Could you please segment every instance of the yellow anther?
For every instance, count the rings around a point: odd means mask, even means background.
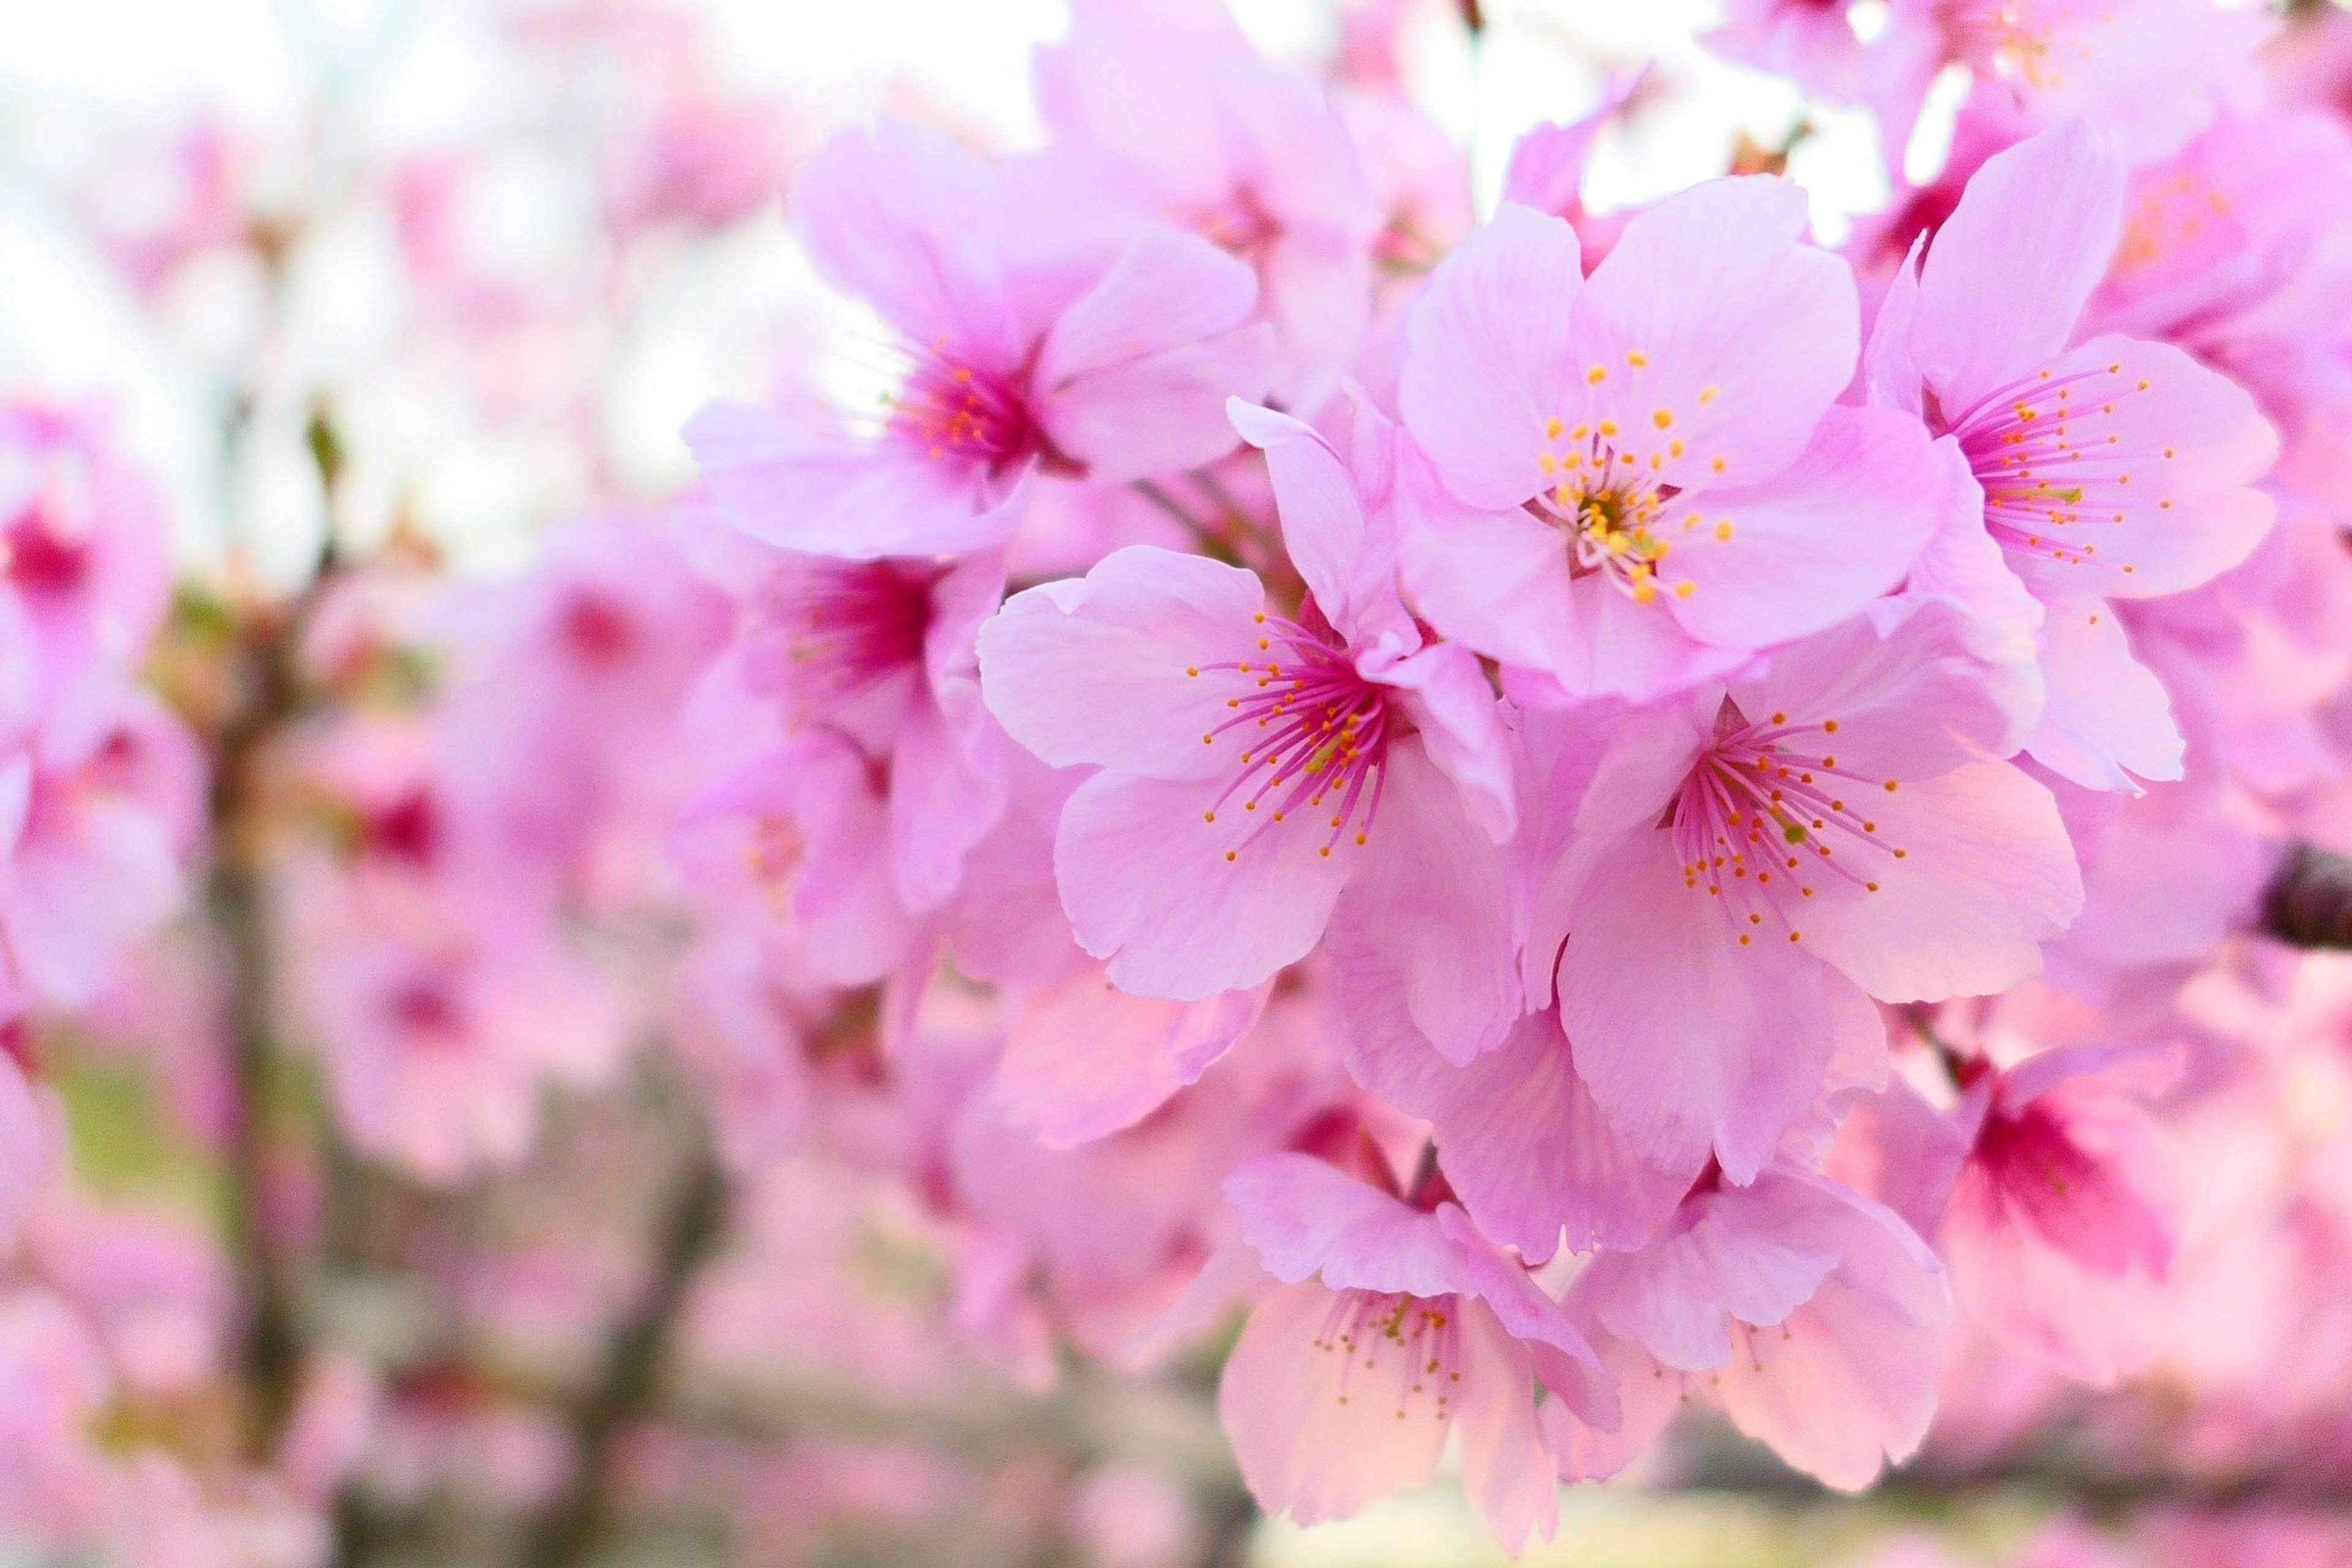
[[[1674,421],[1674,416],[1669,409],[1660,408],[1653,415],[1653,422],[1661,430],[1670,428]]]

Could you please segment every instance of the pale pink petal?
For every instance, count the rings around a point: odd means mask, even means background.
[[[1635,1341],[1667,1366],[1690,1373],[1721,1369],[1735,1358],[1735,1339],[1744,1326],[1777,1326],[1811,1300],[1841,1258],[1838,1237],[1822,1235],[1818,1226],[1792,1224],[1778,1205],[1734,1188],[1698,1202],[1696,1215],[1685,1227],[1634,1253],[1601,1255],[1575,1285],[1576,1297],[1610,1332]],[[1768,1193],[1776,1178],[1767,1176],[1762,1191]]]
[[[837,288],[869,300],[891,324],[918,342],[944,338],[958,354],[981,357],[992,369],[1011,370],[1024,351],[1008,309],[1006,285],[992,239],[1000,221],[998,183],[986,163],[939,130],[887,119],[872,130],[843,132],[793,176],[792,216],[816,269]]]
[[[1229,417],[1244,440],[1265,452],[1281,519],[1285,548],[1327,620],[1350,646],[1370,645],[1387,634],[1405,647],[1416,639],[1399,595],[1395,540],[1386,520],[1368,520],[1356,479],[1346,462],[1312,427],[1286,415],[1235,400],[1228,407]]]
[[[1499,844],[1509,839],[1517,823],[1517,795],[1507,742],[1495,692],[1475,655],[1462,646],[1438,643],[1378,670],[1379,682],[1411,694],[1406,707],[1431,762],[1461,791],[1465,807],[1485,833]]]
[[[2169,698],[2157,677],[2134,658],[2125,627],[2110,605],[2095,597],[2050,600],[2042,629],[2042,668],[2048,695],[2040,722],[2024,743],[2032,759],[2060,776],[2086,788],[2137,794],[2136,778],[2160,782],[2181,778],[2185,741],[2173,719]]]
[[[1498,1044],[1520,1011],[1510,889],[1503,853],[1469,816],[1461,793],[1410,739],[1390,745],[1380,814],[1334,914],[1334,939],[1394,972],[1401,1000],[1414,1026],[1448,1059],[1465,1063]]]
[[[1984,757],[2009,756],[2023,737],[2015,684],[1980,654],[1978,631],[1969,617],[1947,602],[1923,602],[1889,627],[1861,618],[1776,653],[1760,679],[1733,686],[1731,695],[1750,721],[1820,727],[1791,749],[1818,749],[1857,788],[1882,794],[1885,780],[1911,781],[1937,774]]]
[[[1349,872],[1347,856],[1323,853],[1328,836],[1301,824],[1268,826],[1238,810],[1213,811],[1224,786],[1219,780],[1162,781],[1105,773],[1080,787],[1065,809],[1055,845],[1055,875],[1078,942],[1092,955],[1108,961],[1113,982],[1138,994],[1192,1000],[1258,984],[1313,950]]]
[[[1409,316],[1407,353],[1398,395],[1404,424],[1455,498],[1472,506],[1496,511],[1516,507],[1548,485],[1541,461],[1551,442],[1547,431],[1556,418],[1573,425],[1584,401],[1583,367],[1569,363],[1570,308],[1583,279],[1576,235],[1567,222],[1508,204],[1441,263]]]
[[[719,403],[700,411],[683,431],[712,499],[729,521],[752,537],[783,549],[854,560],[961,554],[1002,545],[1018,520],[1029,494],[1025,478],[1006,484],[975,465],[953,458],[930,456],[911,442],[866,441],[837,431],[812,432],[784,415]]]
[[[1558,1528],[1558,1485],[1553,1459],[1539,1430],[1533,1392],[1534,1364],[1528,1347],[1499,1322],[1486,1302],[1465,1300],[1459,1303],[1460,1384],[1455,1418],[1463,1489],[1504,1551],[1522,1551],[1532,1536],[1549,1542]]]
[[[1224,1182],[1224,1191],[1240,1223],[1243,1237],[1257,1251],[1267,1272],[1288,1285],[1318,1277],[1333,1290],[1351,1289],[1431,1298],[1454,1293],[1463,1284],[1456,1249],[1441,1232],[1433,1218],[1318,1160],[1297,1153],[1270,1153],[1244,1161]]]
[[[1859,306],[1848,265],[1831,252],[1802,243],[1808,207],[1802,188],[1775,176],[1712,180],[1667,198],[1633,217],[1578,300],[1571,374],[1590,385],[1592,419],[1614,423],[1613,449],[1636,458],[1635,468],[1684,487],[1756,484],[1769,478],[1799,457],[1819,419],[1853,376],[1859,347]]]
[[[1051,583],[1015,595],[978,637],[982,685],[991,711],[1018,742],[1055,767],[1094,763],[1170,778],[1194,778],[1232,770],[1235,760],[1201,739],[1224,720],[1233,683],[1249,679],[1228,672],[1188,673],[1207,664],[1247,659],[1255,649],[1264,590],[1252,574],[1197,556],[1139,545],[1108,556],[1083,579]]]
[[[1932,385],[1948,418],[2004,384],[2030,373],[2067,347],[2084,303],[2113,257],[2121,229],[2126,166],[2099,132],[2077,122],[2044,132],[1989,159],[1972,176],[1957,208],[1933,238],[1922,273],[1911,334],[1911,354]]]
[[[1219,1411],[1244,1479],[1265,1510],[1308,1525],[1351,1516],[1381,1496],[1425,1485],[1432,1479],[1454,1423],[1433,1409],[1433,1401],[1415,1400],[1399,1419],[1395,1367],[1358,1368],[1359,1357],[1330,1343],[1340,1297],[1318,1284],[1294,1284],[1276,1290],[1257,1305],[1223,1369]]]
[[[1139,236],[1106,275],[1059,315],[1043,344],[1034,374],[1049,399],[1076,380],[1231,331],[1247,321],[1255,301],[1256,279],[1249,268],[1198,237],[1167,228],[1153,228]]]
[[[1102,368],[1075,378],[1048,395],[1039,416],[1058,448],[1087,465],[1090,478],[1120,484],[1171,470],[1200,467],[1224,457],[1237,444],[1223,408],[1228,398],[1263,396],[1272,342],[1270,330],[1262,323]]]
[[[1759,1327],[1708,1385],[1739,1429],[1770,1446],[1785,1461],[1839,1489],[1860,1490],[1876,1479],[1886,1462],[1906,1459],[1920,1444],[1935,1408],[1952,1306],[1943,1269],[1923,1243],[1894,1215],[1816,1177],[1790,1175],[1773,1178],[1776,1184],[1807,1184],[1835,1219],[1839,1262],[1805,1305],[1778,1328]]]
[[[1724,647],[1761,647],[1824,630],[1898,585],[1944,516],[1955,489],[1975,488],[1963,468],[1937,460],[1926,430],[1913,419],[1882,409],[1838,407],[1826,412],[1809,444],[1794,463],[1759,487],[1706,490],[1665,531],[1674,551],[1659,567],[1663,600],[1685,632]]]
[[[893,866],[900,899],[910,910],[934,910],[956,890],[966,856],[1003,815],[1007,795],[1003,769],[989,764],[989,752],[1003,745],[1003,736],[983,731],[975,737],[979,692],[968,685],[953,694],[959,708],[968,706],[974,713],[959,716],[932,704],[913,704],[904,718],[892,747],[888,804]]]
[[[1998,993],[2041,970],[2041,943],[2062,933],[2083,907],[2083,885],[2071,840],[2048,789],[2007,763],[1982,763],[1932,778],[1903,781],[1895,791],[1874,790],[1867,808],[1877,825],[1874,842],[1850,842],[1838,847],[1843,876],[1815,876],[1803,915],[1803,944],[1882,1001],[1905,1002]]]
[[[1008,1119],[1057,1149],[1097,1139],[1137,1123],[1214,1064],[1254,1024],[1265,1005],[1264,987],[1184,1003],[1131,996],[1120,991],[1098,970],[1088,970],[1060,985],[1021,997],[1009,1022],[998,1072],[998,1096]]]
[[[2000,524],[2014,568],[2044,597],[2068,595],[2137,598],[2185,591],[2244,561],[2269,532],[2277,510],[2270,496],[2249,487],[2269,470],[2278,453],[2278,436],[2244,389],[2171,345],[2106,336],[2049,362],[2052,382],[2074,377],[2074,413],[2062,415],[2069,452],[2048,455],[1985,480],[1989,520]]]
[[[1734,1180],[1749,1179],[1769,1158],[1781,1135],[1812,1103],[1837,1040],[1884,1037],[1880,1017],[1866,997],[1817,958],[1770,933],[1745,946],[1715,900],[1692,897],[1668,834],[1644,831],[1628,835],[1597,865],[1577,900],[1558,982],[1562,1022],[1574,1043],[1579,1070],[1610,1120],[1645,1157],[1664,1170],[1695,1174],[1712,1152]]]
[[[1689,1185],[1688,1177],[1654,1170],[1609,1123],[1575,1071],[1568,1041],[1549,1011],[1524,1017],[1502,1046],[1465,1068],[1454,1068],[1430,1048],[1396,1005],[1340,953],[1341,986],[1349,1027],[1343,1040],[1351,1068],[1365,1088],[1409,1114],[1430,1121],[1447,1180],[1486,1235],[1539,1263],[1564,1245],[1573,1251],[1638,1247],[1650,1238]]]
[[[1521,511],[1483,513],[1467,510],[1447,497],[1432,496],[1408,489],[1401,508],[1400,562],[1406,591],[1415,609],[1444,636],[1496,660],[1540,670],[1582,668],[1588,658],[1579,642],[1567,542],[1556,531]]]

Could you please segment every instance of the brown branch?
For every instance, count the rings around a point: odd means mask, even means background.
[[[298,643],[326,575],[325,570],[293,605],[268,607],[253,615],[242,638],[234,678],[237,697],[216,733],[209,814],[214,855],[205,896],[222,943],[236,1107],[231,1158],[231,1241],[244,1301],[239,1363],[247,1394],[245,1442],[250,1457],[267,1459],[291,1406],[301,1350],[295,1319],[291,1262],[274,1234],[269,1207],[272,1103],[277,1086],[273,1001],[277,984],[262,851],[266,753],[301,705],[296,665]]]
[[[613,1332],[600,1373],[572,1407],[570,1423],[574,1452],[572,1475],[564,1491],[548,1505],[530,1529],[520,1561],[528,1568],[566,1568],[588,1561],[614,1521],[610,1492],[613,1453],[628,1428],[653,1413],[666,1352],[693,1278],[715,1250],[725,1226],[729,1199],[727,1177],[706,1130],[698,1120],[693,1147],[660,1226],[656,1266],[640,1297]]]
[[[2352,859],[2305,844],[2290,846],[2263,897],[2257,928],[2264,934],[2293,946],[2310,949],[2352,949]]]

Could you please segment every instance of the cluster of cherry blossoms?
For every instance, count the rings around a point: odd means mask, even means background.
[[[810,136],[798,106],[714,86],[703,37],[653,8],[587,0],[503,18],[530,68],[625,106],[547,163],[565,90],[508,142],[308,166],[203,123],[169,142],[171,199],[83,216],[159,334],[220,388],[232,521],[279,530],[193,565],[119,421],[16,380],[0,409],[0,1538],[163,1568],[362,1563],[404,1539],[461,1562],[586,1563],[635,1518],[708,1510],[763,1562],[880,1531],[911,1561],[1223,1562],[1259,1513],[1318,1525],[1449,1475],[1506,1551],[1554,1536],[1580,1481],[1732,1482],[1769,1461],[1837,1490],[2028,1474],[2172,1499],[2109,1530],[2060,1516],[2013,1560],[2032,1566],[2340,1561],[2352,1532],[2291,1505],[2352,1468],[2352,18],[2196,0],[1732,0],[1706,65],[1792,83],[1786,144],[1742,143],[1683,187],[1588,205],[1595,175],[1674,110],[1683,61],[1614,80],[1585,118],[1527,129],[1479,201],[1470,156],[1419,84],[1430,59],[1511,47],[1508,22],[1437,0],[1345,5],[1314,62],[1267,55],[1218,0],[1081,0],[1030,64],[1040,142],[1011,146],[898,112]],[[738,392],[691,415],[673,473],[621,440],[586,369],[651,353],[666,310],[778,229],[856,331],[791,320],[745,335]],[[394,235],[405,293],[375,341],[315,349],[319,292],[362,233]],[[513,179],[567,194],[574,231],[521,254],[476,221]],[[1832,135],[1871,148],[1877,197],[1839,209],[1796,175]],[[1068,1417],[1020,1464],[961,1438],[976,1408]],[[467,554],[481,511],[566,515],[513,563]],[[1874,1568],[1958,1563],[1926,1536],[1884,1543]],[[1194,1413],[1102,1418],[1105,1385]]]

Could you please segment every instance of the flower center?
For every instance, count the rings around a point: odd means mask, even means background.
[[[1318,1352],[1343,1357],[1336,1398],[1342,1406],[1361,1402],[1378,1408],[1392,1401],[1398,1421],[1418,1416],[1441,1423],[1452,1419],[1463,1377],[1459,1302],[1453,1295],[1430,1299],[1350,1289],[1337,1291],[1323,1327],[1311,1344]]]
[[[81,587],[89,568],[88,542],[72,537],[72,524],[57,515],[54,507],[46,499],[27,507],[5,531],[6,573],[20,589],[34,597],[62,597]]]
[[[1543,469],[1554,485],[1527,504],[1528,511],[1567,536],[1573,577],[1601,575],[1642,605],[1654,602],[1660,594],[1659,568],[1673,548],[1666,537],[1669,512],[1681,488],[1654,477],[1669,452],[1679,460],[1685,449],[1682,440],[1670,439],[1664,451],[1652,454],[1645,464],[1640,454],[1619,446],[1620,428],[1611,420],[1564,431],[1562,420],[1553,419],[1546,432],[1554,447],[1542,456]],[[1697,537],[1702,517],[1695,510],[1673,525],[1685,539]],[[1685,581],[1672,587],[1676,597],[1690,598],[1696,584]],[[1718,520],[1713,536],[1726,540],[1731,537],[1731,523]],[[1661,433],[1672,426],[1672,414],[1662,410],[1656,417]]]
[[[2126,400],[2149,390],[2149,381],[2126,376],[2120,362],[2059,375],[2046,369],[1995,390],[1948,421],[1985,494],[1985,523],[2004,547],[2063,563],[2081,564],[2095,555],[2097,546],[2080,538],[2084,526],[2126,521],[2134,459],[2126,454],[2116,412]],[[2169,510],[2169,498],[2157,503]]]
[[[1391,716],[1386,691],[1360,676],[1342,652],[1295,623],[1259,616],[1260,647],[1269,659],[1197,667],[1189,675],[1225,669],[1254,679],[1243,694],[1227,700],[1232,715],[1202,739],[1212,746],[1234,731],[1242,743],[1239,770],[1206,816],[1210,823],[1239,795],[1243,810],[1263,818],[1241,847],[1246,847],[1297,810],[1328,811],[1328,837],[1320,853],[1328,858],[1353,826],[1355,844],[1365,845],[1384,790]]]
[[[774,575],[762,593],[761,611],[774,636],[781,640],[784,664],[782,679],[807,700],[836,700],[848,698],[891,676],[920,665],[931,614],[930,593],[939,574],[934,567],[887,561],[866,563],[814,562]]]
[[[902,439],[920,447],[933,461],[954,459],[977,465],[993,477],[1042,452],[1045,447],[1016,379],[955,362],[941,343],[918,359],[915,368],[892,398],[888,429]]]
[[[1727,699],[1718,719],[1716,741],[1688,774],[1671,809],[1671,826],[1686,888],[1720,900],[1747,947],[1769,917],[1793,944],[1802,939],[1796,911],[1823,877],[1837,877],[1873,894],[1880,889],[1885,859],[1903,860],[1908,852],[1887,843],[1870,810],[1872,797],[1897,791],[1898,781],[1873,778],[1840,765],[1835,752],[1836,720],[1794,724],[1777,712],[1767,724],[1750,723]]]

